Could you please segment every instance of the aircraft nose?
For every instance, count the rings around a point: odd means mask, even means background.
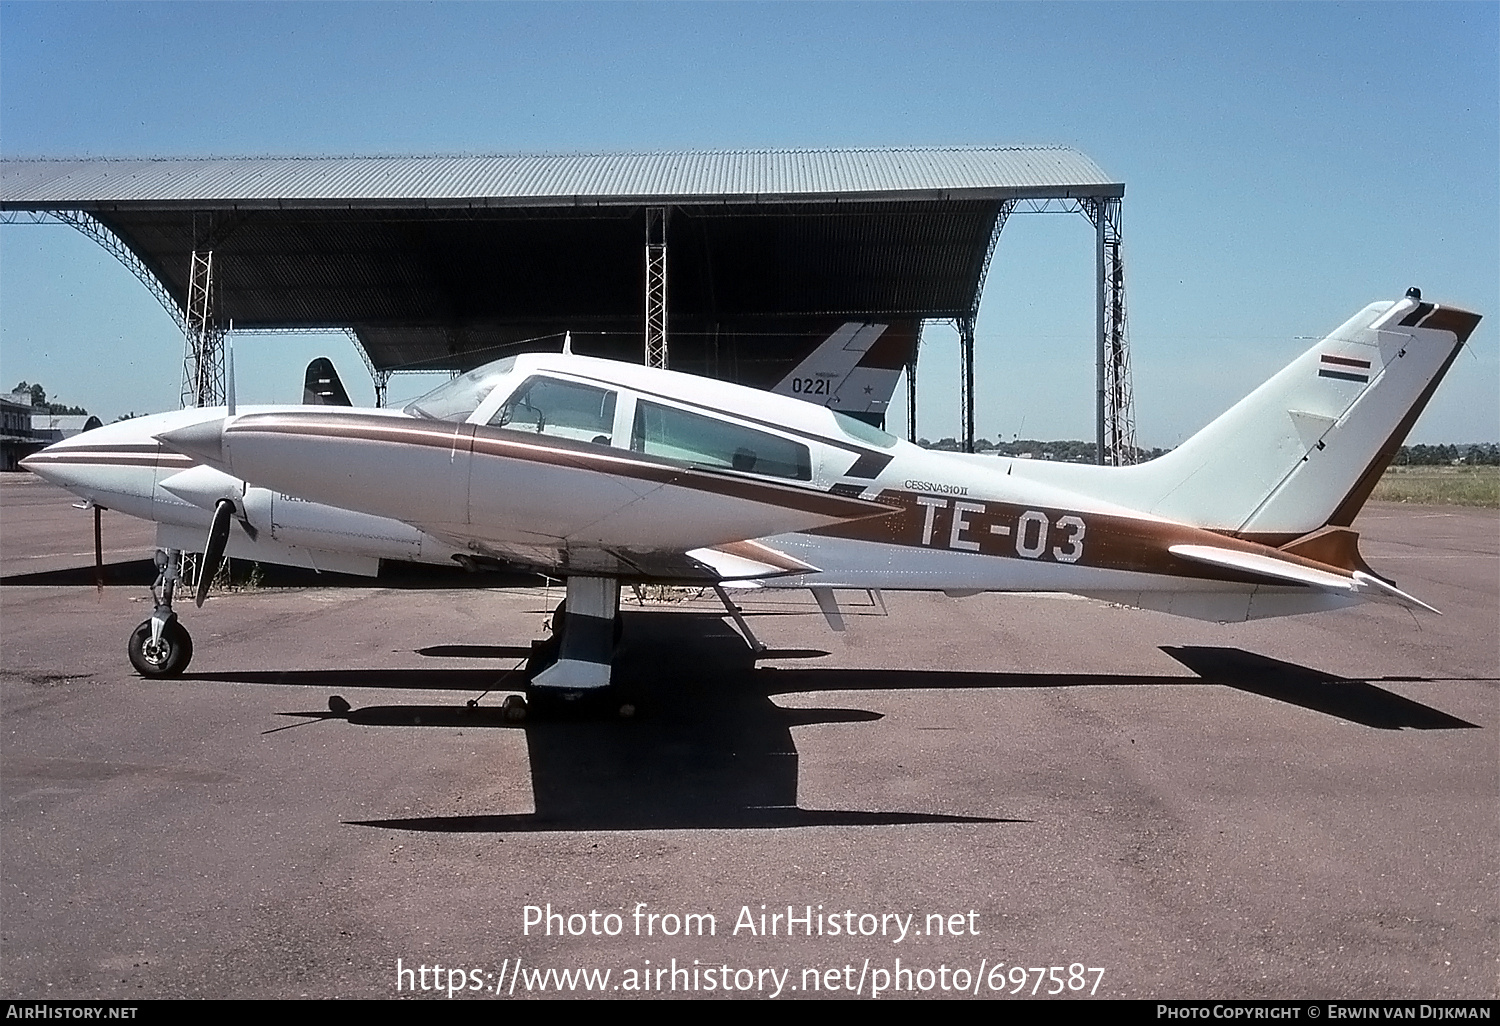
[[[18,461],[19,466],[47,482],[81,494],[83,489],[96,484],[95,477],[96,467],[68,458],[68,448],[63,442],[53,444]]]
[[[51,466],[43,457],[43,453],[47,450],[42,451],[29,455],[18,461],[18,466],[53,484],[62,484],[65,482],[58,480],[57,467]]]
[[[16,465],[50,481],[53,479],[51,472],[56,469],[55,463],[60,462],[57,457],[69,452],[71,448],[68,439],[60,442],[55,442],[21,459]]]
[[[211,465],[223,467],[227,465],[223,445],[224,418],[192,424],[156,435],[156,439],[173,450],[203,461]]]

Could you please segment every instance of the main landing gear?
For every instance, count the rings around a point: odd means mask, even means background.
[[[552,617],[552,636],[545,641],[534,643],[524,671],[528,681],[526,699],[514,695],[506,700],[506,714],[513,719],[523,718],[528,710],[575,716],[583,714],[629,718],[637,709],[612,680],[612,664],[623,634],[619,610],[620,586],[617,579],[574,576],[566,580],[567,594]],[[739,608],[717,582],[711,588],[739,628],[750,650],[759,657],[767,647],[756,637]]]
[[[151,588],[154,605],[153,614],[132,632],[128,645],[129,658],[133,666],[145,678],[165,678],[180,675],[190,663],[193,650],[190,635],[178,620],[172,606],[175,590],[181,580],[182,552],[176,549],[159,549],[154,556],[158,575]]]
[[[628,717],[634,714],[634,706],[623,701],[612,681],[612,662],[622,633],[619,615],[619,583],[616,579],[574,576],[566,580],[566,597],[553,616],[553,637],[535,645],[526,669],[528,677],[527,704],[537,712],[593,713]]]

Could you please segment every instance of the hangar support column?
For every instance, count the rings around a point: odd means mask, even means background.
[[[52,219],[71,226],[100,245],[117,259],[143,283],[183,331],[185,340],[184,362],[180,388],[180,402],[183,407],[223,405],[226,397],[225,384],[224,339],[227,333],[215,317],[213,251],[195,249],[190,256],[187,304],[181,308],[161,280],[122,239],[90,213],[82,210],[61,209],[54,211],[35,211],[22,213],[36,223],[45,223]],[[10,224],[18,215],[7,210],[3,221]]]
[[[1016,200],[1006,200],[997,206],[988,244],[979,268],[974,294],[974,305],[967,315],[954,320],[960,341],[961,385],[961,450],[967,453],[974,453],[975,429],[974,373],[975,326],[977,319],[979,298],[982,294],[997,243],[1007,221],[1017,204]]]
[[[668,360],[667,329],[667,248],[666,241],[667,207],[647,207],[646,212],[645,340],[645,364],[650,367],[666,368]]]
[[[974,390],[974,329],[975,317],[971,315],[956,320],[960,343],[961,381],[961,450],[971,454],[974,450],[975,431]]]
[[[192,406],[202,407],[223,405],[225,401],[224,330],[214,317],[213,274],[213,251],[194,250],[191,259],[185,326],[186,347],[180,400],[183,407]]]
[[[1126,328],[1125,297],[1118,219],[1119,206],[1116,202],[1114,232],[1106,241],[1107,254],[1106,307],[1110,343],[1108,347],[1106,369],[1106,414],[1108,439],[1114,466],[1135,464],[1137,457],[1131,371]]]
[[[1125,317],[1123,267],[1121,252],[1121,201],[1118,197],[1084,198],[1079,206],[1096,228],[1096,462],[1100,465],[1127,465],[1135,462],[1136,454],[1132,389]]]
[[[910,358],[906,368],[907,384],[908,440],[915,445],[918,440],[917,413],[917,370],[923,322],[918,321]]]

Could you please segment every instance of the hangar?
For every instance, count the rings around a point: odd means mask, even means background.
[[[222,338],[226,331],[339,330],[352,334],[382,397],[390,374],[413,370],[462,370],[521,348],[555,348],[562,331],[573,331],[577,351],[765,385],[775,381],[842,319],[900,321],[910,409],[915,410],[916,360],[923,321],[952,321],[960,334],[962,441],[972,451],[974,325],[992,253],[1009,215],[1022,212],[1082,212],[1096,229],[1096,414],[1100,460],[1124,461],[1135,453],[1120,251],[1120,206],[1125,188],[1075,149],[1036,147],[715,151],[565,155],[8,160],[0,164],[0,211],[6,221],[56,219],[72,224],[110,249],[146,284],[185,330],[184,403],[211,404],[223,397]]]

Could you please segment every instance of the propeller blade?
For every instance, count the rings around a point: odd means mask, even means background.
[[[232,501],[223,498],[216,504],[213,518],[199,570],[199,577],[195,597],[196,606],[201,608],[210,586],[222,564],[235,507]]]
[[[101,508],[95,504],[93,511],[94,515],[94,539],[96,582],[97,593],[102,596],[104,584],[104,572],[102,558],[102,541]]]

